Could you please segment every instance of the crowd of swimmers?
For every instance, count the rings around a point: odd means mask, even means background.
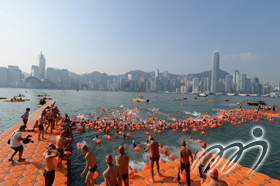
[[[96,129],[105,133],[103,138],[108,138],[111,127],[115,129],[115,135],[120,135],[125,138],[131,137],[123,131],[126,130],[131,130],[131,131],[144,129],[146,133],[150,138],[146,140],[146,144],[145,152],[150,151],[149,163],[150,163],[151,182],[154,182],[154,178],[153,167],[155,162],[157,172],[160,176],[159,161],[161,151],[165,157],[169,156],[168,152],[163,148],[161,143],[157,143],[154,139],[149,130],[150,129],[156,133],[160,134],[167,129],[171,129],[175,132],[181,129],[186,132],[192,128],[194,130],[200,128],[205,134],[205,127],[209,125],[212,127],[222,126],[228,123],[238,124],[245,123],[249,120],[257,121],[265,117],[273,121],[273,118],[265,115],[255,109],[249,109],[244,111],[238,110],[231,110],[217,109],[218,115],[211,117],[203,114],[199,118],[177,119],[172,124],[162,119],[151,117],[145,120],[134,119],[134,122],[130,121],[130,115],[125,111],[123,117],[117,118],[110,118],[110,122],[105,118],[102,119],[96,116],[95,120],[91,121],[83,119],[77,121],[75,117],[72,121],[66,113],[62,118],[57,107],[52,108],[48,106],[42,111],[33,128],[39,130],[38,140],[44,140],[44,134],[48,132],[52,133],[55,126],[59,125],[60,133],[56,140],[56,144],[50,144],[44,153],[45,169],[45,186],[52,185],[55,175],[54,171],[55,167],[53,160],[58,156],[58,162],[57,169],[61,170],[61,163],[63,159],[70,159],[65,152],[72,152],[71,145],[74,141],[72,129],[78,123],[83,131],[87,128]],[[180,176],[185,169],[187,184],[190,185],[190,168],[196,158],[199,163],[199,170],[202,184],[205,180],[205,175],[207,172],[211,181],[205,185],[228,185],[223,181],[218,181],[218,171],[214,168],[210,168],[210,162],[214,160],[211,153],[206,151],[206,142],[201,142],[201,151],[195,153],[194,160],[191,151],[186,145],[183,139],[179,151],[179,163],[178,176],[175,180],[180,183]],[[119,146],[119,155],[115,157],[116,165],[112,165],[113,158],[110,154],[106,156],[105,161],[108,166],[103,175],[106,185],[114,186],[118,185],[122,185],[122,181],[128,186],[129,177],[128,172],[131,168],[128,163],[130,158],[124,152],[125,150],[123,146]],[[90,150],[87,145],[83,145],[81,149],[85,154],[86,166],[84,170],[81,174],[81,178],[87,173],[85,181],[87,185],[94,185],[93,175],[97,168],[96,158],[93,151]],[[20,128],[19,133],[25,131],[30,109],[28,107],[22,117],[25,128]],[[12,147],[15,151],[9,160],[13,161],[13,157],[18,151],[20,156],[19,160],[24,162],[24,158],[22,158],[23,148],[18,148]],[[100,140],[97,133],[93,140],[96,141]],[[134,139],[131,146],[136,147]],[[20,136],[19,141],[25,139]],[[191,135],[188,140],[193,141]],[[108,113],[111,110],[107,108]],[[101,109],[103,113],[106,110]]]

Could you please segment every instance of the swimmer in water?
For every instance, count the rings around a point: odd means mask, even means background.
[[[162,128],[160,128],[158,132],[159,135],[163,134],[162,133]]]
[[[93,177],[95,170],[96,172],[97,167],[95,154],[90,150],[88,149],[87,145],[83,145],[81,149],[85,154],[86,152],[85,158],[86,162],[86,166],[84,170],[81,174],[81,177],[83,177],[87,170],[89,170],[87,174],[85,182],[87,185],[88,186],[92,186],[94,185],[94,181]]]
[[[149,140],[147,138],[145,143],[142,143],[147,146],[149,145]]]
[[[105,163],[106,162],[108,167],[103,173],[103,177],[105,181],[106,186],[121,186],[122,184],[122,175],[121,170],[119,166],[115,165],[112,164],[113,160],[113,157],[109,154],[108,154],[105,159]]]
[[[108,136],[109,131],[107,129],[105,136],[104,134],[103,138],[108,138],[109,134]]]
[[[94,137],[92,141],[96,141],[100,138],[98,138],[98,133],[97,135],[96,133],[95,138]]]
[[[129,146],[136,147],[137,145],[137,143],[136,145],[135,140],[133,140],[131,145]]]
[[[195,140],[191,137],[193,136],[189,136],[189,141],[193,141]]]
[[[123,138],[127,137],[126,136],[125,132],[123,132],[122,135]]]
[[[117,136],[119,135],[118,130],[115,131],[115,132],[116,137]]]

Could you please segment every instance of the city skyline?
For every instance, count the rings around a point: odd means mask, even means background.
[[[111,1],[85,1],[81,2],[69,1],[49,1],[45,2],[32,0],[27,2],[14,0],[1,2],[0,17],[2,28],[0,36],[1,43],[0,50],[0,66],[5,67],[9,65],[20,66],[22,71],[30,73],[32,65],[36,64],[38,55],[42,50],[50,67],[61,69],[67,69],[78,74],[95,71],[104,72],[114,75],[120,74],[137,69],[149,72],[159,68],[177,74],[195,73],[211,69],[211,57],[214,50],[220,50],[220,68],[230,73],[235,69],[241,69],[251,78],[257,76],[264,82],[268,81],[272,84],[276,84],[280,81],[277,75],[280,67],[279,58],[279,31],[280,25],[279,21],[280,15],[278,9],[280,2],[274,1],[269,3],[260,1],[236,1],[232,2],[216,1],[207,2],[185,1],[181,2],[159,1],[143,1],[139,2],[123,1],[119,2]]]

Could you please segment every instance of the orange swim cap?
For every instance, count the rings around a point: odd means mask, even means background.
[[[192,136],[189,136],[189,139],[192,139]]]
[[[54,144],[50,144],[46,147],[48,148],[52,148],[53,150],[57,148],[56,147]]]
[[[111,155],[109,154],[108,154],[105,159],[105,162],[108,163],[112,163],[113,161],[113,159]]]
[[[88,150],[88,146],[87,145],[83,145],[81,149],[82,151],[87,150]]]
[[[203,142],[201,143],[201,147],[206,148],[206,144],[207,143]]]
[[[186,143],[183,139],[181,142],[181,146],[186,146]]]
[[[154,140],[153,136],[151,135],[149,135],[149,140]]]
[[[210,176],[210,178],[217,179],[218,179],[218,172],[216,168],[213,168],[208,171],[208,175]]]
[[[125,148],[124,150],[124,146],[120,145],[122,146],[119,146],[118,151],[121,152],[119,153],[124,152]]]

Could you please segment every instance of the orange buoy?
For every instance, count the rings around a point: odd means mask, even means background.
[[[180,176],[181,180],[185,181],[186,179],[186,173],[180,173]]]
[[[197,140],[198,143],[202,143],[202,140],[198,139]]]
[[[72,129],[76,129],[76,126],[72,126]]]
[[[146,164],[145,163],[143,167],[144,169],[145,170],[149,170],[150,169],[150,165],[151,164],[147,163]]]
[[[161,149],[164,151],[167,151],[168,149],[169,148],[165,147]]]
[[[198,131],[198,129],[196,128],[194,128],[193,131]]]
[[[35,131],[39,131],[39,128],[35,128]]]
[[[160,163],[164,163],[164,161],[161,157],[159,160]]]
[[[131,136],[129,132],[127,135],[129,138]]]
[[[122,132],[120,130],[119,134],[122,135]]]
[[[60,162],[56,159],[53,159],[54,166],[55,165],[56,165]]]
[[[150,135],[150,132],[146,132],[146,135]]]
[[[108,140],[111,140],[111,136],[108,136]]]
[[[83,115],[81,114],[80,112],[79,116]]]
[[[187,130],[185,129],[183,129],[183,132],[187,132]]]
[[[82,131],[83,127],[78,127],[78,130],[81,131]]]
[[[98,172],[94,172],[93,179],[94,179],[98,176]]]
[[[55,134],[60,135],[61,132],[60,131],[56,131]]]
[[[77,147],[80,147],[78,148],[82,147],[82,144],[81,143],[77,143]]]
[[[136,146],[135,149],[136,150],[138,151],[142,149],[141,148],[140,146]]]
[[[134,176],[134,172],[135,171],[131,170],[129,172],[129,179],[132,179]]]
[[[203,132],[202,130],[201,134],[205,134],[204,130]]]
[[[101,142],[101,140],[99,138],[97,141],[97,144],[100,144]]]
[[[69,156],[71,155],[71,152],[70,151],[66,151],[65,150],[64,155]]]
[[[174,154],[172,152],[169,156],[170,158],[174,158]]]

